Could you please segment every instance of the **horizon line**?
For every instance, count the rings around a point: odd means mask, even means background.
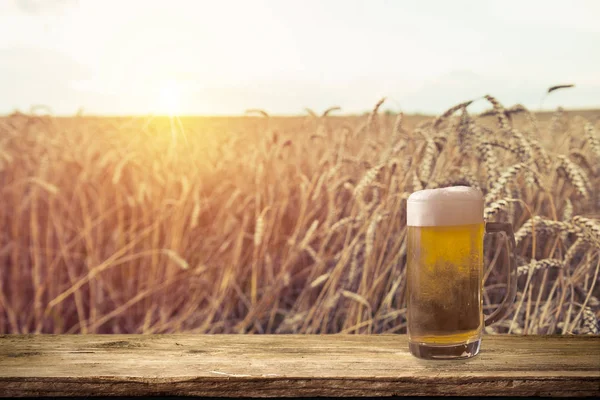
[[[0,113],[0,118],[5,118],[17,115],[22,115],[31,117],[35,116],[39,117],[46,116],[61,118],[124,118],[128,117],[133,118],[216,118],[267,118],[274,117],[283,118],[306,117],[311,115],[308,112],[295,114],[279,113],[272,114],[265,110],[255,108],[243,113],[238,113],[192,114],[187,113],[181,114],[155,113],[86,113],[83,112],[70,114],[46,112],[37,113],[33,112],[24,112],[18,109],[8,113]],[[600,111],[600,106],[585,108],[567,108],[560,106],[556,108],[547,108],[536,110],[526,109],[534,114],[555,112],[560,108],[568,112],[587,112]],[[391,113],[393,116],[402,113],[406,116],[426,116],[433,117],[443,114],[441,113],[413,112],[406,112],[388,109],[388,110],[379,111],[379,114]],[[329,117],[358,117],[370,114],[373,110],[366,110],[362,112],[344,113],[341,111],[327,116]],[[487,112],[487,109],[473,115],[478,115]],[[259,115],[263,110],[268,116]],[[39,108],[47,108],[43,106]]]

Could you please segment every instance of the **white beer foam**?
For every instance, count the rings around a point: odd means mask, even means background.
[[[450,187],[435,189],[427,189],[415,192],[410,195],[408,199],[407,210],[407,226],[447,226],[483,223],[484,203],[483,194],[478,189],[465,186]]]

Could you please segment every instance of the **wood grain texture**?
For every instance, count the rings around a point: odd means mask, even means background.
[[[425,361],[414,358],[408,351],[406,335],[398,335],[153,335],[0,335],[0,396],[13,397],[48,396],[158,396],[283,397],[327,396],[344,397],[421,395],[578,396],[600,396],[600,336],[559,337],[555,336],[484,336],[481,354],[472,359],[455,361]]]

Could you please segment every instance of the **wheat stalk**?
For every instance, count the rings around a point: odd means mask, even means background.
[[[500,128],[504,131],[508,132],[511,128],[505,109],[499,101],[490,95],[483,96],[487,101],[491,103],[492,106],[499,123]]]
[[[385,101],[386,99],[387,98],[383,97],[376,103],[372,111],[369,115],[366,125],[367,131],[369,131],[369,133],[376,122],[378,114],[379,109]]]
[[[517,272],[518,276],[524,275],[531,274],[535,273],[537,271],[552,268],[562,268],[564,263],[560,260],[554,259],[544,259],[542,260],[533,261],[526,265],[517,267]]]
[[[162,249],[162,253],[166,255],[170,259],[178,266],[182,269],[185,270],[189,269],[189,265],[187,261],[181,257],[178,253],[170,249]]]
[[[591,307],[587,306],[583,308],[582,317],[582,329],[584,333],[592,335],[596,335],[600,333],[600,324],[594,312]]]
[[[499,195],[501,193],[505,190],[507,185],[513,180],[519,172],[525,168],[524,164],[520,163],[507,168],[493,185],[491,189],[486,196],[485,200],[486,204],[490,203],[496,199]]]
[[[255,248],[256,247],[258,247],[261,243],[263,238],[264,232],[264,226],[265,224],[263,215],[262,214],[257,217],[255,224],[255,228],[253,240]]]
[[[524,240],[532,235],[534,231],[538,234],[557,234],[564,232],[577,235],[579,231],[573,224],[566,222],[547,219],[540,216],[534,216],[524,223],[517,231],[514,236],[517,246]]]
[[[513,106],[506,109],[505,110],[505,114],[508,115],[512,115],[522,113],[529,113],[527,109],[522,105],[521,104],[517,104]],[[494,108],[491,109],[483,112],[479,114],[479,117],[495,116],[497,112]]]
[[[342,108],[338,106],[334,106],[327,109],[323,112],[322,117],[323,118],[327,117],[330,113],[336,111],[340,111],[341,109]]]
[[[429,178],[430,178],[435,158],[437,151],[437,147],[433,139],[427,139],[424,146],[424,154],[421,163],[419,176],[424,182],[428,182]]]
[[[350,288],[354,287],[355,280],[358,275],[362,270],[359,258],[362,248],[359,241],[354,247],[352,253],[352,257],[350,267],[348,274],[348,281],[345,287]]]
[[[600,243],[600,221],[591,218],[587,218],[580,215],[578,215],[571,218],[574,224],[579,227],[596,240]]]
[[[563,84],[561,85],[557,85],[549,87],[547,91],[548,94],[554,91],[561,89],[570,88],[572,88],[576,85],[572,84]]]
[[[311,224],[304,237],[300,243],[299,247],[303,249],[307,249],[310,242],[313,238],[313,236],[319,224],[319,220],[314,220]]]
[[[589,181],[585,172],[576,164],[563,155],[558,155],[559,164],[557,169],[564,172],[568,180],[575,188],[580,196],[585,199],[589,198],[588,185],[585,183]]]
[[[371,168],[367,171],[363,177],[359,182],[354,189],[354,197],[360,200],[358,201],[363,201],[363,196],[365,189],[373,183],[377,177],[380,171],[386,164],[382,163]]]
[[[470,105],[473,101],[472,100],[470,101],[464,102],[456,105],[452,107],[447,110],[441,115],[436,118],[433,123],[433,129],[436,129],[452,115],[457,111],[461,109],[464,109]]]
[[[413,191],[418,191],[423,190],[423,186],[421,181],[416,170],[413,172],[412,181]]]
[[[536,157],[534,157],[535,161],[539,166],[541,171],[548,171],[551,164],[551,160],[548,154],[544,148],[539,141],[535,139],[529,138],[528,142]]]
[[[600,139],[596,135],[594,127],[590,122],[587,122],[584,127],[586,141],[588,142],[592,151],[599,162],[600,162]]]
[[[402,132],[403,130],[402,126],[404,117],[404,114],[401,112],[399,112],[395,120],[393,130],[393,134],[395,134],[395,135]]]
[[[572,262],[575,257],[578,253],[580,251],[585,248],[589,246],[588,242],[581,237],[579,237],[579,238],[575,240],[571,246],[570,246],[565,254],[564,259],[565,265],[571,265]]]
[[[490,219],[501,211],[506,210],[509,206],[510,201],[512,201],[512,199],[500,199],[494,202],[493,202],[488,206],[484,209],[484,217],[485,221]]]

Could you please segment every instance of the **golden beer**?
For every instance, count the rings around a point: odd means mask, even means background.
[[[514,299],[516,291],[516,264],[514,260],[514,237],[511,224],[501,223],[484,223],[483,214],[484,199],[481,191],[468,187],[452,187],[448,188],[423,190],[414,193],[408,198],[407,215],[408,236],[407,249],[407,305],[409,348],[412,354],[421,358],[463,358],[475,356],[479,351],[482,332],[484,326],[497,320],[507,312]],[[499,308],[491,315],[484,319],[482,298],[483,284],[483,240],[485,233],[503,233],[508,237],[513,256],[508,275],[509,294]]]
[[[483,275],[483,245],[484,223],[454,226],[418,227],[408,227],[408,328],[412,340],[422,343],[437,344],[444,344],[466,342],[476,340],[480,337],[483,324],[482,302],[481,291]]]

